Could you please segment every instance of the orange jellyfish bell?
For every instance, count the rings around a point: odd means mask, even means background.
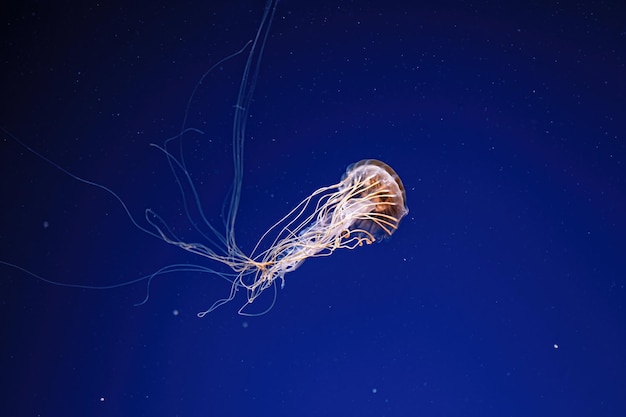
[[[381,161],[373,159],[367,159],[351,164],[342,177],[339,189],[345,193],[349,215],[353,218],[347,228],[347,232],[361,237],[359,244],[365,243],[369,244],[383,239],[392,235],[398,227],[400,221],[408,212],[405,189],[400,178],[390,166]]]

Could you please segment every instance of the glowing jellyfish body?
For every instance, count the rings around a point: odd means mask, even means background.
[[[162,151],[168,160],[171,171],[179,185],[185,212],[192,227],[206,239],[204,243],[186,242],[179,238],[161,217],[149,208],[144,212],[148,227],[134,217],[118,194],[103,185],[78,177],[29,147],[9,133],[4,132],[27,149],[76,180],[105,191],[113,196],[119,202],[134,226],[146,233],[187,251],[227,266],[233,272],[220,272],[202,265],[178,264],[166,266],[147,276],[128,282],[102,287],[56,282],[41,277],[19,266],[4,261],[0,263],[17,268],[42,280],[56,285],[96,289],[114,288],[148,279],[148,289],[153,278],[160,275],[184,271],[191,271],[218,275],[232,283],[229,296],[217,301],[205,311],[197,314],[201,317],[234,299],[238,290],[245,290],[248,297],[239,314],[251,315],[245,308],[255,301],[267,288],[273,287],[275,298],[277,282],[284,286],[285,274],[295,270],[308,258],[326,256],[341,248],[351,249],[376,242],[392,235],[407,212],[405,189],[399,177],[391,167],[375,159],[362,160],[349,166],[339,182],[316,190],[270,228],[259,240],[250,254],[245,254],[236,243],[235,228],[243,181],[243,153],[246,124],[261,59],[276,8],[277,0],[269,0],[255,38],[239,51],[219,62],[204,74],[190,96],[180,132],[175,136],[166,140],[162,146],[152,145]],[[231,57],[244,53],[247,47],[248,55],[235,106],[232,137],[234,176],[231,193],[226,207],[223,233],[208,221],[195,184],[186,166],[183,145],[185,137],[191,133],[202,134],[199,130],[187,126],[187,114],[196,91],[209,72]]]
[[[328,187],[320,188],[307,198],[266,233],[255,247],[255,252],[264,239],[273,229],[281,228],[269,249],[250,260],[250,266],[256,269],[253,280],[248,282],[244,279],[232,285],[241,286],[247,289],[248,304],[253,302],[263,291],[274,284],[276,279],[280,279],[283,287],[285,274],[298,268],[304,260],[313,257],[330,255],[334,250],[342,248],[352,249],[365,244],[371,244],[392,235],[397,228],[400,221],[408,212],[404,187],[398,175],[386,164],[377,160],[363,160],[349,166],[339,183]],[[312,213],[308,210],[312,205]]]
[[[162,237],[169,243],[228,265],[238,274],[233,278],[229,296],[216,302],[207,310],[197,314],[201,317],[233,299],[240,288],[247,291],[247,302],[240,310],[240,314],[249,314],[244,311],[263,291],[275,285],[277,279],[283,287],[285,274],[295,270],[308,258],[326,256],[341,248],[352,249],[365,244],[371,244],[392,235],[398,227],[400,221],[408,212],[404,187],[398,175],[386,164],[377,160],[363,160],[349,166],[339,183],[318,189],[305,199],[266,232],[255,246],[250,256],[244,255],[236,245],[228,248],[228,256],[220,256],[202,244],[192,244],[169,238],[163,229],[159,229]],[[262,246],[269,246],[267,250],[257,253]],[[274,236],[272,242],[266,245],[269,236]]]

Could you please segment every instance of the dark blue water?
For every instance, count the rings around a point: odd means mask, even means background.
[[[626,26],[618,2],[530,2],[518,7],[494,2],[281,2],[267,44],[247,125],[244,183],[236,239],[244,252],[273,224],[315,189],[338,182],[347,165],[368,157],[386,161],[403,179],[410,211],[390,240],[308,261],[288,276],[272,310],[259,318],[237,316],[244,294],[201,320],[195,315],[229,293],[229,283],[209,274],[177,273],[153,279],[147,303],[133,307],[146,296],[146,282],[110,290],[86,290],[49,285],[13,268],[0,267],[2,416],[411,416],[580,416],[625,415],[626,332],[625,187]],[[178,190],[164,155],[152,146],[180,132],[188,100],[203,72],[253,38],[263,12],[263,2],[157,2],[98,4],[79,2],[2,6],[0,124],[33,148],[75,174],[115,190],[141,224],[147,207],[158,213],[184,238],[200,240],[190,229]],[[0,172],[1,183],[0,258],[60,283],[100,286],[128,282],[174,262],[220,267],[138,231],[111,195],[71,179],[2,133]],[[222,204],[232,180],[231,141],[232,117],[246,56],[239,56],[221,65],[205,79],[191,103],[186,126],[205,132],[185,137],[185,156],[209,220],[221,227]]]

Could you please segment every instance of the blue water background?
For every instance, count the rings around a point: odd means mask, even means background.
[[[147,304],[133,307],[146,296],[145,283],[106,291],[72,289],[46,284],[14,268],[0,267],[1,357],[0,415],[9,416],[592,416],[626,415],[626,323],[625,42],[624,10],[617,2],[526,2],[511,6],[496,2],[286,1],[280,4],[267,44],[247,125],[244,186],[237,226],[237,241],[245,252],[275,222],[315,189],[338,181],[348,165],[365,158],[382,159],[402,177],[410,211],[391,240],[309,261],[288,276],[271,312],[254,319],[237,315],[243,295],[201,320],[195,315],[229,292],[229,283],[207,274],[178,273],[154,279]],[[3,5],[0,123],[24,142],[73,173],[113,189],[140,221],[146,208],[155,210],[186,239],[201,239],[189,227],[175,183],[163,154],[151,146],[179,133],[189,96],[205,70],[252,39],[263,11],[263,1],[91,3],[73,2]],[[171,263],[215,265],[136,230],[115,199],[100,190],[76,182],[3,134],[0,143],[1,200],[0,258],[57,282],[99,286],[130,281]],[[232,116],[245,59],[239,56],[221,65],[203,82],[191,104],[187,125],[206,132],[185,138],[186,160],[209,219],[221,228],[222,203],[232,179],[231,142]]]

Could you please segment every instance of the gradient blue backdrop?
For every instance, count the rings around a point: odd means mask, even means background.
[[[236,237],[244,250],[250,250],[259,236],[313,190],[336,182],[349,164],[368,157],[389,163],[404,180],[410,212],[395,235],[384,243],[311,260],[289,275],[272,311],[258,319],[237,316],[243,297],[200,320],[195,315],[229,292],[228,283],[212,276],[180,273],[156,279],[146,305],[132,307],[146,295],[144,283],[102,292],[50,286],[14,268],[0,267],[1,416],[626,416],[625,246],[626,16],[619,2],[409,2],[282,1],[269,38],[248,122],[244,186]],[[163,155],[152,147],[178,132],[191,91],[208,67],[242,47],[255,33],[265,4],[260,1],[207,2],[10,2],[2,6],[0,123],[27,144],[74,173],[112,188],[139,219],[147,207],[158,212],[183,235],[192,238],[176,187]],[[62,283],[105,285],[129,281],[174,262],[209,263],[137,231],[112,196],[77,182],[29,152],[4,133],[0,142],[1,178],[0,258]],[[199,87],[186,125],[206,131],[185,142],[188,161],[209,218],[219,225],[222,202],[231,179],[230,141],[233,107],[245,59],[241,56],[222,65]]]

